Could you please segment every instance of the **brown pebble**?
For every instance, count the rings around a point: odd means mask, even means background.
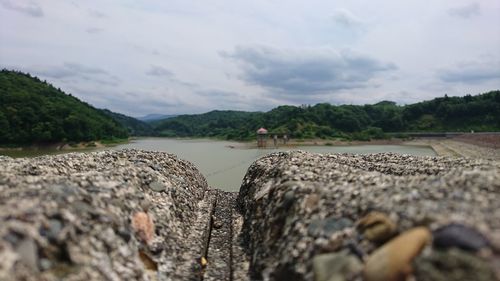
[[[383,246],[375,251],[367,260],[363,274],[366,281],[404,281],[408,275],[412,272],[411,262],[421,251],[430,240],[431,238],[431,233],[426,227],[416,227],[405,232],[388,242]]]
[[[143,212],[138,212],[133,215],[132,220],[132,226],[134,230],[141,239],[141,240],[147,244],[149,244],[152,240],[154,236],[154,224],[151,218],[147,213]]]
[[[377,212],[372,212],[361,218],[357,223],[358,228],[366,239],[373,242],[380,243],[384,242],[390,239],[394,234],[396,230],[396,225],[388,216],[383,213]]]

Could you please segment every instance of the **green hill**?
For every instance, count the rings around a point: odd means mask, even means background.
[[[244,140],[254,138],[256,130],[261,127],[265,127],[272,133],[286,133],[295,138],[339,138],[366,140],[373,138],[384,138],[387,132],[443,132],[447,131],[466,132],[473,130],[478,132],[485,131],[500,131],[500,91],[492,91],[487,93],[475,96],[467,95],[463,97],[444,97],[404,106],[400,106],[390,101],[384,101],[371,105],[333,105],[325,103],[308,106],[280,106],[268,112],[214,111],[197,115],[185,115],[150,123],[161,135],[166,136],[214,137],[228,139]]]
[[[156,134],[155,130],[147,123],[139,120],[135,118],[124,115],[119,113],[113,112],[107,109],[103,109],[102,112],[112,118],[118,122],[128,130],[128,133],[132,136],[155,136]]]
[[[23,145],[37,143],[72,142],[99,140],[107,140],[128,137],[127,129],[112,118],[101,111],[82,101],[57,89],[48,83],[30,75],[15,71],[1,70],[0,75],[0,144],[7,145]]]

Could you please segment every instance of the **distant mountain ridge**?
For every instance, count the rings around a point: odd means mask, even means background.
[[[326,103],[322,103],[311,106],[280,106],[267,112],[213,111],[202,114],[190,115],[183,115],[151,123],[160,136],[177,137],[213,137],[225,139],[244,140],[254,139],[257,128],[264,127],[271,133],[285,133],[294,138],[337,138],[361,140],[368,140],[374,138],[386,138],[385,133],[410,132],[443,132],[448,131],[469,132],[500,131],[500,91],[497,90],[475,96],[467,95],[463,97],[450,97],[446,96],[409,105],[401,106],[391,101],[384,101],[371,105],[333,105]]]
[[[127,129],[129,134],[132,136],[155,136],[156,133],[152,126],[147,123],[132,117],[119,113],[113,112],[107,109],[101,109],[101,111],[112,118],[118,122]]]
[[[145,122],[155,121],[160,120],[171,118],[178,116],[179,115],[173,115],[155,114],[149,114],[144,116],[135,118],[136,119]]]

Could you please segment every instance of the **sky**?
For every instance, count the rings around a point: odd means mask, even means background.
[[[340,104],[366,104],[389,99],[403,105],[445,95],[460,96],[500,89],[500,0],[469,1],[465,0],[387,0],[371,1],[303,0],[254,0],[250,1],[228,0],[197,1],[137,0],[0,0],[0,67],[28,72],[95,106],[136,117],[148,114],[182,114],[201,113],[216,109],[225,110],[266,111],[283,104],[295,105],[323,103]]]

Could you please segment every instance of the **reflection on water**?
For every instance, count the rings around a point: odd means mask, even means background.
[[[181,158],[189,161],[196,165],[200,171],[204,174],[207,179],[209,185],[228,191],[238,191],[246,171],[251,163],[258,158],[266,154],[278,151],[295,150],[301,150],[318,153],[360,153],[364,154],[371,153],[387,152],[402,153],[416,155],[425,155],[434,156],[435,152],[429,147],[425,147],[394,145],[372,145],[350,146],[305,146],[274,149],[240,149],[230,148],[241,146],[239,143],[226,141],[202,140],[198,139],[194,140],[183,140],[160,138],[143,138],[134,140],[129,143],[104,149],[116,149],[132,148],[156,151],[162,151],[174,154]],[[0,151],[0,154],[7,154],[12,157],[25,157],[61,153],[61,151],[47,150],[38,150],[36,151]]]

